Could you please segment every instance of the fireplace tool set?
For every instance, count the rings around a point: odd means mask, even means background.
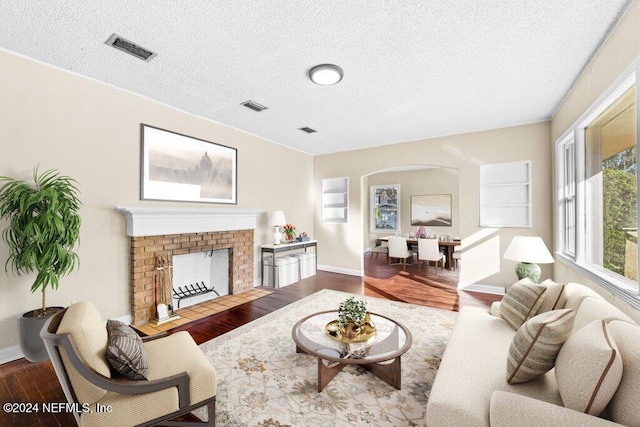
[[[154,285],[156,309],[156,317],[152,320],[159,325],[174,320],[179,319],[179,315],[175,314],[171,302],[172,276],[172,271],[173,267],[171,263],[171,257],[168,253],[155,256],[155,264]]]

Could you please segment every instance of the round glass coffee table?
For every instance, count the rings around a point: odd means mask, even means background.
[[[351,343],[341,342],[339,337],[331,337],[325,326],[337,319],[337,310],[330,310],[312,314],[303,318],[293,326],[292,336],[296,346],[296,352],[309,354],[318,358],[318,392],[321,392],[324,388],[346,365],[353,364],[361,365],[367,370],[397,389],[401,390],[401,356],[411,347],[412,339],[410,331],[403,325],[386,316],[370,313],[371,318],[376,330],[376,334],[364,342]]]

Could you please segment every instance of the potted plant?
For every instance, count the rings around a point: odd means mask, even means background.
[[[342,337],[348,342],[354,342],[365,341],[375,334],[375,327],[366,308],[366,302],[357,300],[353,297],[350,297],[339,305],[338,312],[339,329]]]
[[[341,325],[345,325],[349,323],[352,323],[356,325],[360,325],[364,320],[366,312],[366,302],[362,301],[357,301],[354,297],[350,297],[341,303],[340,304],[338,310],[338,318]]]
[[[33,184],[0,175],[0,183],[5,182],[0,189],[0,217],[10,222],[1,235],[9,250],[9,258],[5,265],[5,272],[11,270],[13,274],[20,275],[36,272],[36,276],[31,288],[31,292],[41,291],[42,297],[42,307],[23,314],[18,320],[19,337],[20,347],[26,359],[33,362],[47,359],[47,354],[39,334],[40,330],[48,318],[63,308],[46,306],[46,290],[50,287],[55,290],[59,285],[60,278],[72,272],[78,264],[79,260],[74,250],[78,241],[81,222],[78,212],[81,206],[75,180],[69,177],[60,175],[56,170],[49,170],[39,175],[37,165],[33,171]]]

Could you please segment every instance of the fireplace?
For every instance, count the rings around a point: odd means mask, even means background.
[[[116,210],[127,217],[127,233],[130,237],[131,293],[131,304],[132,324],[137,325],[146,323],[155,316],[156,288],[154,281],[156,258],[223,250],[228,251],[228,294],[238,294],[254,288],[254,233],[258,211],[234,209],[203,209],[120,207]]]
[[[184,308],[229,294],[229,281],[232,274],[231,264],[229,260],[231,252],[228,248],[180,255],[174,255],[172,261],[172,305],[175,309]]]

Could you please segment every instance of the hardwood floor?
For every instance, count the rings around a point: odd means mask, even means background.
[[[425,267],[408,266],[404,272],[401,266],[389,266],[382,256],[372,262],[365,256],[365,277],[348,276],[329,272],[319,272],[315,276],[277,290],[266,296],[198,321],[175,328],[171,332],[183,330],[189,331],[196,342],[200,344],[252,321],[322,289],[330,289],[429,306],[456,311],[461,307],[468,305],[488,307],[493,301],[499,300],[500,296],[460,291],[456,290],[457,272],[445,270],[435,271],[434,266],[425,271]],[[23,359],[0,365],[0,395],[2,403],[9,402],[35,403],[50,402],[66,402],[50,361],[31,363]],[[75,425],[73,417],[67,413],[8,414],[0,411],[0,426],[66,426]]]

